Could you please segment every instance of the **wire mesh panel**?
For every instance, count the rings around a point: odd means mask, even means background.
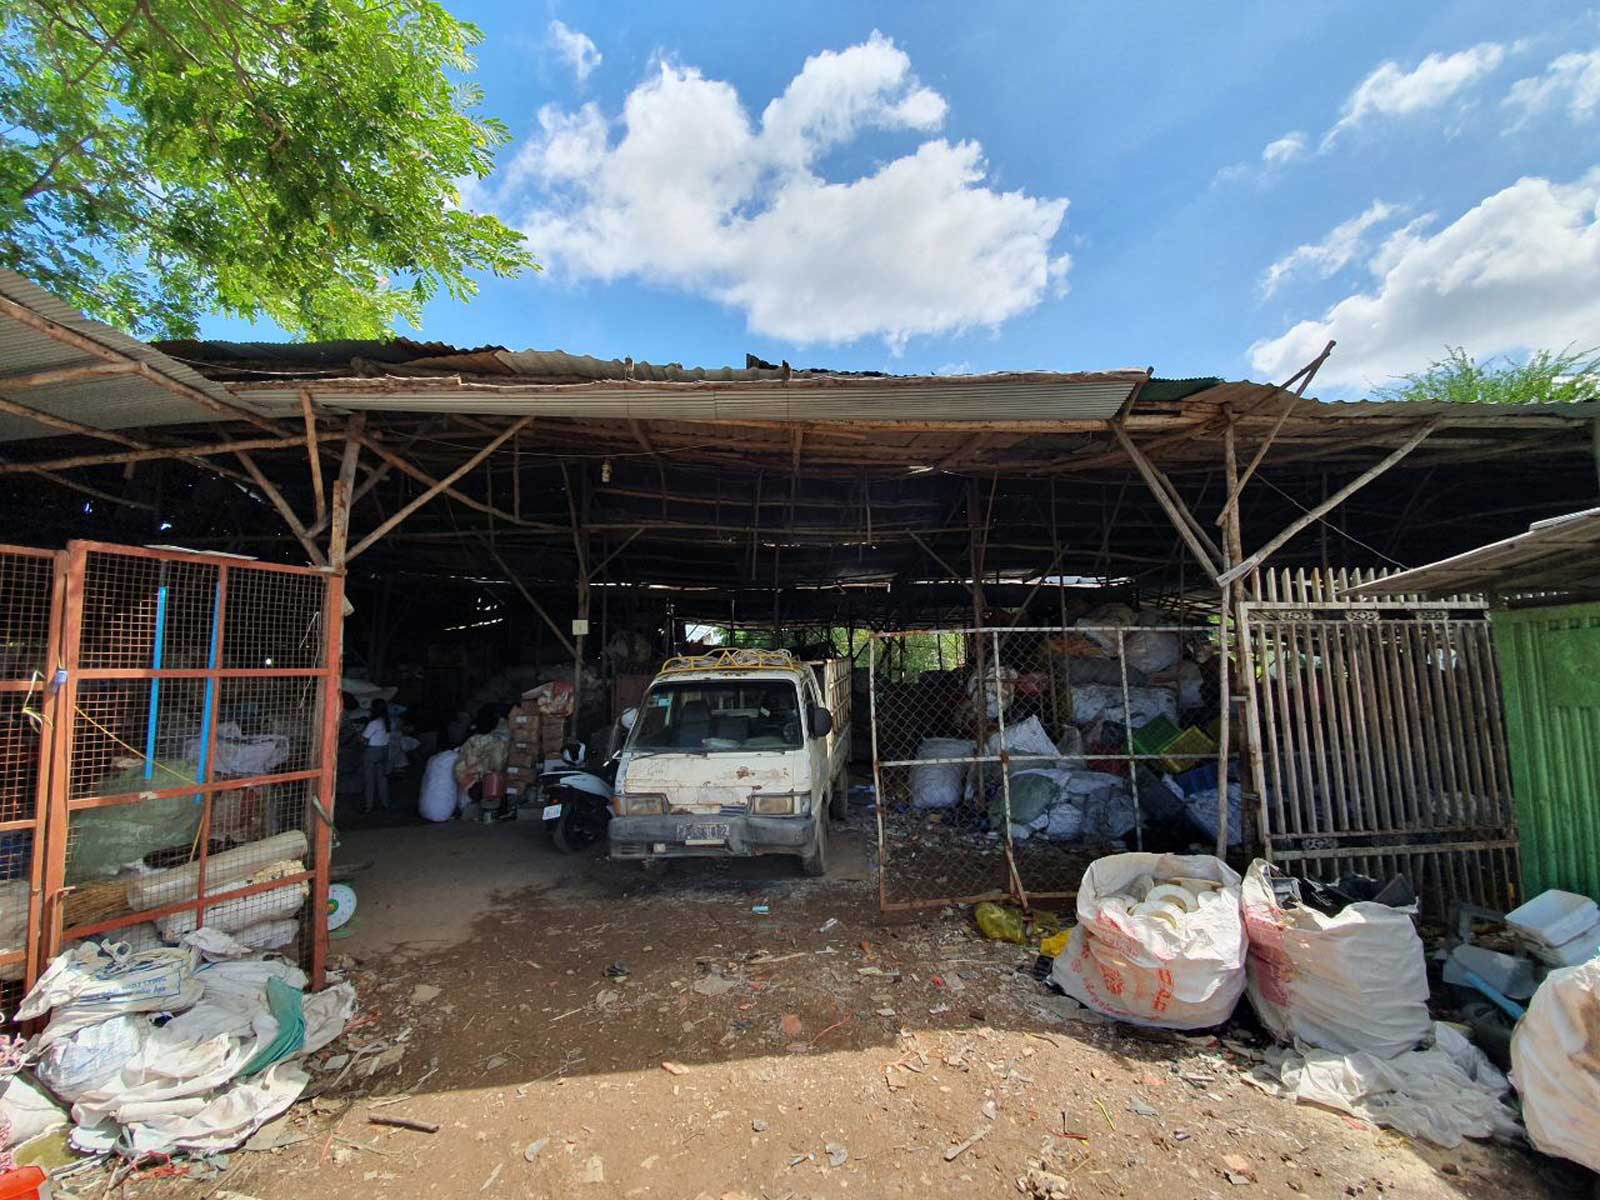
[[[39,898],[43,865],[47,730],[50,722],[49,687],[58,632],[59,597],[58,556],[50,552],[0,545],[0,1021],[14,1012],[24,991],[34,978],[40,932]]]
[[[889,909],[1007,896],[1038,898],[1074,895],[1086,865],[1100,854],[1128,846],[1187,848],[1197,841],[1214,845],[1218,835],[1219,791],[1230,798],[1230,831],[1238,841],[1239,785],[1219,790],[1218,634],[1215,625],[1081,624],[1069,627],[928,630],[874,635],[871,652],[872,720],[880,838],[880,902]]]
[[[336,746],[326,732],[338,704],[339,579],[315,571],[218,557],[75,542],[68,549],[61,735],[56,738],[47,878],[49,953],[86,937],[170,944],[201,925],[222,930],[249,944],[300,958],[320,977],[325,951],[325,923],[316,919],[326,898],[330,797]]]
[[[1379,876],[1406,873],[1434,916],[1447,917],[1451,903],[1464,902],[1504,909],[1512,905],[1517,869],[1516,833],[1500,699],[1500,683],[1483,600],[1471,598],[1424,602],[1408,596],[1382,601],[1342,599],[1348,575],[1299,572],[1266,574],[1260,597],[1241,606],[1261,729],[1261,822],[1269,856],[1297,873],[1330,880],[1351,872]]]

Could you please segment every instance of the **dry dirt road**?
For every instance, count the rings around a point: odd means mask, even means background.
[[[1125,1027],[1060,1019],[1031,973],[1028,951],[981,940],[964,910],[884,918],[867,878],[865,837],[845,838],[833,878],[811,882],[785,861],[677,865],[659,877],[553,854],[533,825],[377,829],[347,836],[338,859],[376,863],[356,877],[362,905],[352,935],[334,944],[361,995],[358,1025],[313,1063],[316,1094],[260,1139],[278,1148],[236,1152],[219,1180],[133,1180],[125,1195],[276,1199],[414,1197],[680,1198],[1102,1196],[1108,1197],[1389,1196],[1424,1197],[1588,1196],[1584,1173],[1523,1150],[1475,1143],[1445,1152],[1331,1113],[1271,1099],[1241,1080],[1251,1061],[1213,1040],[1140,1035]],[[437,1124],[436,1134],[373,1125],[372,1116]]]

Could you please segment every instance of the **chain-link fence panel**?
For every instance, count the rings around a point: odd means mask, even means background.
[[[1073,895],[1088,863],[1101,854],[1128,847],[1188,849],[1197,843],[1215,848],[1225,795],[1231,840],[1238,841],[1241,819],[1236,764],[1229,762],[1229,788],[1219,788],[1219,740],[1225,706],[1221,698],[1219,633],[1216,625],[1086,623],[1068,627],[933,630],[873,635],[870,680],[880,840],[880,899],[887,909],[1007,896],[1041,898]]]

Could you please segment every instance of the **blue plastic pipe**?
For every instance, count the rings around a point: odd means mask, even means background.
[[[214,693],[216,682],[214,675],[207,678],[204,690],[202,724],[200,734],[200,749],[198,758],[197,783],[208,783],[207,767]],[[213,619],[210,640],[207,669],[214,672],[217,667],[219,658],[222,605],[222,587],[219,579],[214,598]],[[196,793],[194,801],[197,806],[203,803],[203,793]]]
[[[151,681],[145,752],[144,776],[148,780],[153,778],[156,757],[160,688],[160,680],[158,676]],[[168,587],[164,584],[158,589],[152,668],[159,671],[163,664],[164,640]]]

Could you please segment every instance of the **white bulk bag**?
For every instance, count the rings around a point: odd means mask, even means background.
[[[918,809],[936,809],[953,808],[960,800],[966,768],[966,763],[920,762],[911,766],[910,783],[913,806]],[[969,758],[974,755],[975,743],[967,740],[942,738],[926,738],[918,746],[918,757],[922,759]]]
[[[1248,995],[1262,1023],[1282,1041],[1298,1041],[1342,1054],[1365,1052],[1387,1059],[1412,1049],[1433,1029],[1427,1005],[1429,994],[1424,946],[1408,913],[1376,902],[1356,902],[1332,918],[1305,904],[1286,909],[1278,904],[1269,880],[1270,865],[1259,859],[1252,864],[1243,884],[1243,913],[1249,942]]]
[[[420,817],[428,821],[441,822],[453,819],[457,813],[458,787],[454,772],[458,750],[448,750],[432,755],[426,764],[420,788],[418,805]]]
[[[1563,1156],[1600,1173],[1600,1039],[1600,957],[1583,964],[1550,972],[1530,1001],[1526,1015],[1517,1026],[1511,1042],[1512,1079],[1522,1098],[1522,1113],[1531,1142],[1542,1153]]]
[[[1231,1015],[1245,984],[1246,939],[1240,911],[1240,876],[1216,857],[1126,853],[1101,857],[1085,871],[1077,897],[1078,920],[1065,951],[1055,961],[1051,978],[1066,994],[1098,1012],[1135,1024],[1178,1029],[1198,1029],[1220,1024]],[[1129,913],[1128,891],[1144,877],[1159,882],[1180,879],[1210,880],[1223,886],[1176,927],[1156,917]]]

